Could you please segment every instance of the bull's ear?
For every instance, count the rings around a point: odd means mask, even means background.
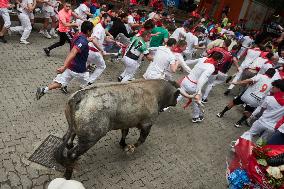
[[[176,88],[179,88],[181,86],[175,81],[168,80],[168,82]]]
[[[176,90],[174,94],[174,97],[176,100],[181,93],[180,90]]]

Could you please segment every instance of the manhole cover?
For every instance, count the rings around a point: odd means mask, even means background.
[[[54,169],[58,171],[63,172],[65,171],[65,168],[63,166],[56,162],[55,158],[54,157],[54,153],[57,147],[62,143],[62,139],[58,137],[51,135],[49,135],[44,141],[35,151],[29,158],[30,161],[37,163],[46,167]]]

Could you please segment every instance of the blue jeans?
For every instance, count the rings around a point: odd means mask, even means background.
[[[284,145],[284,133],[281,133],[281,132],[277,130],[271,137],[268,141],[268,143],[266,144],[273,145]]]

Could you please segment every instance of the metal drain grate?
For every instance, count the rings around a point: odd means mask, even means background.
[[[63,166],[56,162],[55,158],[54,157],[54,153],[57,147],[62,143],[62,139],[58,137],[51,135],[49,135],[44,141],[35,151],[29,158],[28,160],[39,164],[49,168],[51,168],[64,173],[65,169]]]

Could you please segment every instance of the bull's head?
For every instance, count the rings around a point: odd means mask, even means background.
[[[176,106],[178,97],[181,93],[179,89],[179,84],[174,81],[166,81],[166,85],[164,89],[164,92],[162,98],[160,98],[159,105],[160,111],[163,111],[163,109],[168,107],[171,106]]]

